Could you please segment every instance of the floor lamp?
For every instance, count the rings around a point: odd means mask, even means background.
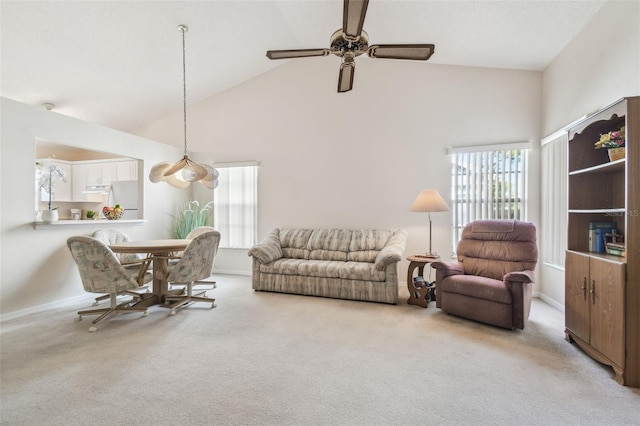
[[[421,191],[411,207],[411,211],[416,212],[427,212],[429,215],[429,250],[426,255],[426,257],[437,258],[438,254],[432,251],[432,229],[431,212],[438,212],[449,211],[449,208],[437,190],[428,189]]]

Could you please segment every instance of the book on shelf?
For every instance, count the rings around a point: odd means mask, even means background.
[[[624,250],[620,250],[608,248],[607,247],[606,252],[607,254],[616,256],[625,257],[626,257],[626,253]]]
[[[617,229],[616,223],[609,221],[607,222],[590,222],[588,232],[589,251],[601,253],[604,253],[606,249],[605,244],[605,233],[611,233]]]

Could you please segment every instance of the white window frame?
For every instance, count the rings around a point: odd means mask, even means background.
[[[514,143],[448,148],[452,163],[451,200],[452,227],[451,232],[452,252],[454,256],[464,226],[473,220],[486,219],[508,219],[527,220],[528,204],[528,160],[531,142],[514,142]],[[511,158],[514,151],[518,152],[520,161],[516,163],[504,161]],[[495,190],[495,182],[503,184],[501,192]],[[493,168],[497,163],[501,168]]]
[[[214,163],[213,167],[219,172],[218,185],[214,190],[214,223],[216,228],[221,234],[220,248],[247,249],[253,246],[257,242],[258,212],[258,174],[259,162],[254,161],[246,162],[224,163]]]

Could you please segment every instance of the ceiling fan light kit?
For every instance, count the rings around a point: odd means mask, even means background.
[[[217,186],[218,182],[217,178],[219,174],[212,166],[198,164],[189,159],[187,152],[187,120],[186,97],[186,62],[185,33],[189,30],[188,26],[182,24],[177,27],[182,34],[183,86],[183,112],[184,134],[184,154],[182,159],[173,164],[169,162],[162,162],[153,166],[148,177],[152,183],[165,182],[174,187],[181,189],[188,188],[191,182],[200,182],[208,188],[213,189]]]
[[[335,55],[342,58],[338,82],[338,93],[350,91],[353,87],[353,82],[355,71],[355,58],[366,52],[370,58],[410,60],[428,60],[434,52],[435,48],[434,44],[408,44],[368,45],[369,37],[363,27],[369,0],[344,0],[343,15],[343,24],[342,28],[334,32],[330,39],[330,48],[310,49],[268,50],[266,56],[271,60],[282,59]]]

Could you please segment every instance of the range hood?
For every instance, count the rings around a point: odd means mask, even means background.
[[[84,194],[107,194],[110,192],[111,188],[111,184],[96,184],[92,185],[87,185],[85,190],[81,192]]]

